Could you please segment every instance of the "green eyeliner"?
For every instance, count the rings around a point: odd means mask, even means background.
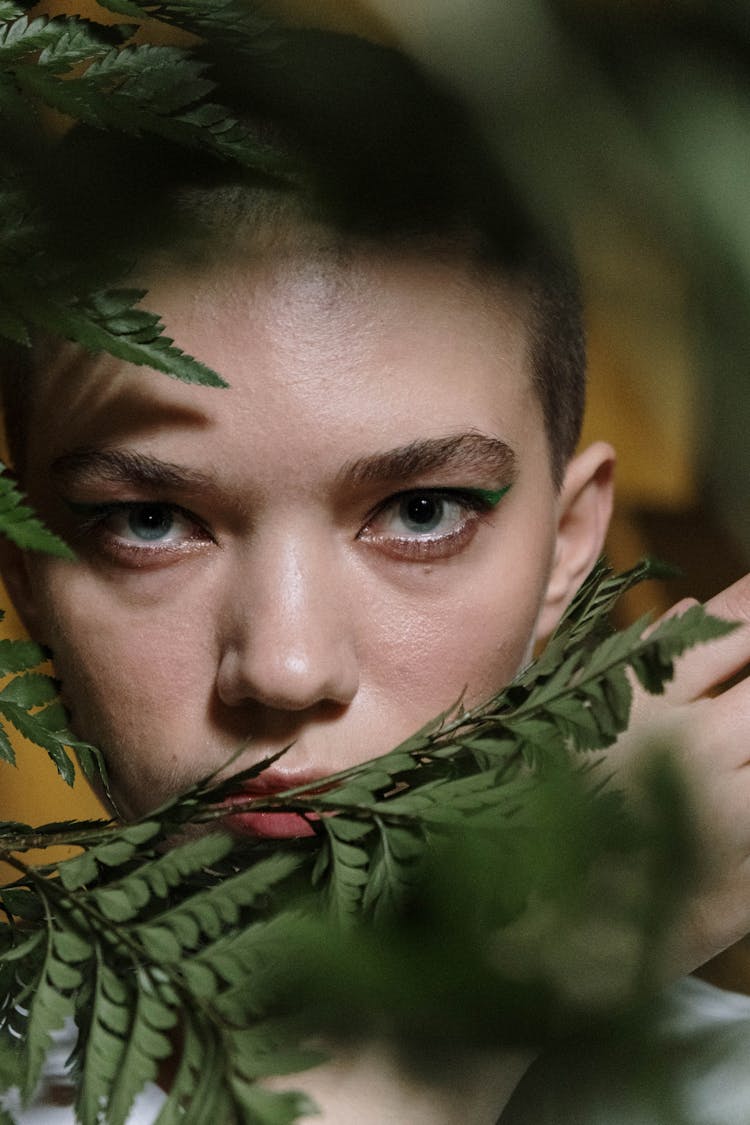
[[[490,507],[495,507],[511,488],[511,483],[498,490],[470,489],[471,492],[481,497]]]

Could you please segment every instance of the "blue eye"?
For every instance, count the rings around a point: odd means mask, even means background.
[[[432,531],[440,525],[445,513],[445,503],[442,497],[434,494],[427,493],[409,495],[402,497],[399,506],[399,516],[405,526],[411,531],[424,533]]]
[[[402,492],[388,498],[374,511],[356,537],[386,555],[397,560],[423,562],[455,555],[468,546],[478,530],[482,514],[491,512],[507,489],[496,492],[480,489],[425,488]]]
[[[127,524],[130,531],[138,538],[151,541],[166,538],[172,530],[175,522],[175,514],[173,509],[164,504],[142,504],[133,506],[128,513]]]
[[[99,553],[106,557],[134,566],[158,565],[160,560],[172,560],[188,550],[193,551],[215,541],[210,531],[195,515],[175,504],[153,501],[120,501],[100,504],[66,501],[76,516],[84,517],[79,526],[79,535],[88,540]]]

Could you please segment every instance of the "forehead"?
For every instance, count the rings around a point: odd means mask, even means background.
[[[303,255],[285,246],[249,257],[240,255],[190,265],[159,262],[146,273],[147,306],[161,313],[169,333],[179,345],[215,368],[231,385],[228,391],[189,386],[103,355],[90,358],[71,345],[58,350],[37,377],[31,419],[32,445],[53,449],[115,444],[135,434],[148,441],[168,430],[194,433],[208,446],[199,457],[219,456],[221,449],[211,448],[214,432],[220,440],[289,435],[301,466],[307,450],[321,446],[332,459],[347,460],[384,443],[403,445],[414,437],[444,436],[452,430],[482,429],[522,445],[542,434],[541,414],[531,387],[524,299],[496,279],[488,280],[456,254],[351,251],[337,247]]]

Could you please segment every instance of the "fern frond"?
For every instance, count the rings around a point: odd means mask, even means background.
[[[46,73],[55,74],[67,71],[78,63],[90,61],[110,51],[113,40],[124,37],[120,28],[97,24],[74,15],[58,17],[37,16],[31,19],[25,14],[10,15],[4,19],[0,11],[0,66],[8,73],[18,66],[19,62],[39,53],[33,60],[34,65]]]
[[[52,1032],[61,1030],[73,1014],[75,992],[81,985],[83,977],[79,967],[71,964],[61,956],[57,940],[58,935],[54,923],[48,918],[44,958],[30,997],[25,1049],[25,1072],[22,1087],[23,1098],[28,1100],[37,1086],[46,1054],[52,1042]]]
[[[215,0],[210,6],[197,4],[192,0],[99,0],[100,5],[115,13],[142,20],[146,18],[168,22],[218,44],[225,44],[235,52],[262,49],[267,33],[276,26],[268,14],[244,0]]]
[[[300,867],[303,859],[293,854],[280,852],[270,856],[206,889],[197,891],[181,904],[169,907],[132,931],[135,937],[156,963],[170,962],[197,948],[202,941],[215,941],[230,927],[235,925],[245,916],[245,908],[252,906],[269,893],[273,887],[289,878]]]
[[[63,558],[72,559],[74,555],[70,548],[61,539],[46,528],[26,503],[11,478],[5,474],[5,467],[0,464],[0,502],[0,534],[4,535],[20,548],[41,551]]]
[[[83,74],[61,80],[54,66],[18,66],[12,72],[15,83],[23,93],[70,117],[100,129],[114,129],[133,135],[152,133],[188,147],[209,151],[226,160],[285,179],[294,176],[293,164],[281,151],[261,141],[255,131],[245,126],[225,107],[203,99],[214,83],[202,76],[205,68],[186,49],[142,44],[97,53]]]
[[[15,295],[16,308],[24,309],[27,322],[45,331],[74,341],[95,352],[104,351],[130,363],[147,366],[186,382],[216,387],[227,386],[219,375],[175,346],[172,339],[164,335],[160,319],[154,314],[133,307],[142,295],[141,291],[119,290],[92,295],[86,300],[65,303],[48,294],[17,291]],[[127,307],[124,303],[125,296],[132,301]]]

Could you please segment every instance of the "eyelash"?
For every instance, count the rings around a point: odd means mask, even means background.
[[[357,538],[370,544],[391,557],[405,561],[430,561],[450,557],[460,552],[471,540],[476,532],[481,516],[492,511],[507,490],[502,488],[498,493],[482,489],[453,489],[425,488],[405,490],[389,497],[371,512]],[[371,531],[372,525],[389,510],[394,511],[409,501],[423,499],[440,503],[447,502],[455,504],[463,511],[463,518],[454,530],[429,536],[388,535]]]
[[[84,517],[78,525],[78,536],[85,538],[99,539],[98,549],[116,556],[120,561],[142,566],[150,561],[161,562],[168,556],[174,557],[209,542],[216,542],[207,527],[190,511],[170,502],[162,501],[120,501],[100,504],[68,503],[75,515]],[[190,536],[177,543],[157,542],[150,546],[127,540],[105,525],[114,516],[130,517],[148,511],[165,513],[182,520],[193,528]]]
[[[480,489],[424,488],[405,490],[389,496],[369,513],[356,537],[386,555],[399,561],[430,561],[450,557],[460,552],[473,538],[481,517],[494,509],[507,489],[496,492]],[[207,542],[216,542],[209,530],[192,512],[173,503],[154,501],[120,501],[100,504],[77,504],[69,501],[69,506],[76,515],[86,517],[79,523],[78,534],[82,537],[99,538],[99,549],[112,555],[122,562],[143,566],[152,561],[157,564],[170,557],[174,558]],[[431,535],[389,534],[377,531],[375,524],[390,512],[394,513],[411,501],[428,501],[437,506],[439,523],[445,514],[440,505],[455,504],[462,514],[452,530]],[[175,543],[154,541],[154,545],[129,541],[105,525],[114,516],[131,517],[149,511],[165,513],[183,520],[193,528],[192,535]]]

